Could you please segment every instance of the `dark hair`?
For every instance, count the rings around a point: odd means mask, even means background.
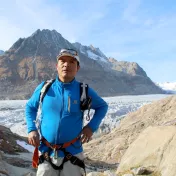
[[[80,64],[78,60],[77,62],[77,66],[80,66]]]

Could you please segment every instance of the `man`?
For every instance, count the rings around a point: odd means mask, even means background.
[[[44,83],[42,83],[37,87],[32,96],[29,100],[26,105],[26,117],[28,132],[28,138],[29,144],[39,148],[41,154],[37,174],[37,176],[58,176],[60,173],[60,176],[82,176],[81,167],[84,168],[83,159],[83,149],[81,144],[89,141],[94,133],[98,128],[107,111],[108,107],[106,102],[100,97],[90,88],[88,86],[88,96],[91,97],[91,109],[96,110],[92,118],[88,124],[84,127],[82,127],[83,123],[83,112],[80,107],[80,83],[75,80],[75,76],[80,68],[80,61],[78,56],[77,51],[69,49],[62,49],[57,57],[57,65],[58,76],[47,91],[42,103],[41,110],[41,119],[40,132],[43,139],[39,140],[39,134],[35,124],[38,109],[39,105],[40,93]]]

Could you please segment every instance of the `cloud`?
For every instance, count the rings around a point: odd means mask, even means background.
[[[6,40],[11,41],[11,46],[15,39],[23,36],[23,34],[26,34],[26,37],[33,33],[33,32],[39,28],[42,29],[55,29],[60,33],[67,39],[73,42],[78,41],[85,35],[89,35],[91,30],[96,22],[100,20],[105,16],[106,12],[106,6],[108,1],[98,1],[90,3],[85,3],[83,4],[87,10],[83,9],[78,5],[82,3],[82,1],[79,3],[68,3],[60,1],[52,3],[48,3],[48,1],[42,0],[24,0],[26,1],[20,0],[13,1],[11,0],[7,0],[7,3],[2,4],[2,8],[5,8],[7,13],[0,13],[0,17],[6,20],[1,20],[1,24],[4,28],[1,28],[2,33],[7,37]],[[10,47],[9,43],[0,43],[0,48],[6,48],[6,49]],[[8,32],[13,33],[14,29],[17,32],[10,36],[8,36]],[[8,3],[11,6],[7,6]],[[97,10],[99,6],[100,10]]]
[[[24,31],[19,27],[14,24],[11,23],[8,19],[9,18],[4,17],[0,17],[1,24],[0,31],[0,40],[1,38],[0,47],[1,49],[6,50],[10,48],[10,46],[14,43],[12,42],[16,42],[16,39],[17,41],[19,37],[18,36],[24,37],[25,35]]]
[[[135,0],[91,0],[87,1],[77,0],[72,1],[70,0],[49,0],[7,0],[1,2],[0,13],[0,40],[1,38],[0,49],[6,50],[20,37],[27,37],[29,36],[38,29],[55,29],[65,38],[71,42],[79,42],[85,45],[94,44],[92,45],[99,48],[108,56],[114,57],[119,60],[124,60],[137,62],[142,66],[149,68],[152,68],[153,61],[157,59],[156,63],[160,64],[160,62],[171,58],[175,58],[176,36],[175,37],[176,19],[176,7],[173,2],[164,4],[164,2]],[[149,69],[153,75],[155,70],[155,68],[153,71]]]

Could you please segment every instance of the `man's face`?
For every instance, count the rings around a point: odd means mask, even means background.
[[[57,69],[59,78],[62,82],[69,82],[73,80],[77,73],[80,67],[79,65],[78,67],[78,63],[76,59],[68,56],[62,56],[58,61],[57,65]]]

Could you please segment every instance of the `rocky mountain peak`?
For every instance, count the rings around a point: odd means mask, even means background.
[[[1,86],[0,89],[1,95],[10,97],[14,99],[17,94],[16,92],[19,92],[20,98],[28,97],[38,83],[44,80],[55,78],[57,74],[56,67],[56,58],[61,48],[77,49],[79,51],[81,68],[77,75],[77,79],[82,82],[86,82],[97,91],[100,95],[105,96],[132,94],[160,93],[163,91],[155,85],[147,76],[141,67],[134,63],[124,62],[117,62],[112,64],[108,59],[108,57],[98,48],[91,46],[85,46],[77,42],[75,43],[70,43],[69,41],[62,37],[62,35],[55,30],[51,30],[45,29],[41,30],[39,29],[30,36],[26,38],[21,38],[14,43],[14,45],[0,57],[0,82]]]
[[[81,43],[77,42],[71,44],[73,45],[78,49],[80,49],[81,45],[82,47]]]
[[[113,63],[117,63],[117,60],[115,59],[116,58],[110,57],[108,58],[109,62]]]
[[[25,39],[26,38],[19,38],[12,46],[10,49],[11,50],[15,50],[19,48]]]
[[[89,58],[95,60],[100,63],[102,67],[104,67],[104,63],[106,63],[108,66],[107,62],[108,64],[108,60],[107,58],[99,48],[95,48],[93,45],[87,46],[82,45],[79,43],[73,43],[73,46],[81,53],[85,55]]]
[[[66,47],[64,48],[68,48],[72,47],[70,43],[65,39],[62,36],[62,35],[55,30],[49,31],[51,30],[45,29],[41,30],[39,29],[32,34],[32,35],[27,38],[20,38],[10,49],[10,51],[20,55],[23,53],[29,57],[34,57],[39,55],[45,57],[49,58],[54,57],[58,54],[61,48]],[[54,53],[56,53],[52,56],[50,56]],[[49,53],[48,51],[49,49]],[[24,55],[23,56],[24,58]]]
[[[111,57],[107,59],[110,60],[108,61],[112,63],[112,68],[115,70],[129,74],[135,76],[133,75],[137,75],[147,77],[147,75],[145,71],[135,62],[119,61],[118,61],[115,59]]]
[[[93,51],[97,49],[91,44],[89,47],[92,49],[90,50],[94,50]]]
[[[35,31],[31,36],[33,37],[34,36],[47,35],[47,34],[50,35],[55,34],[61,37],[63,36],[55,30],[44,29],[42,30],[39,29]]]

